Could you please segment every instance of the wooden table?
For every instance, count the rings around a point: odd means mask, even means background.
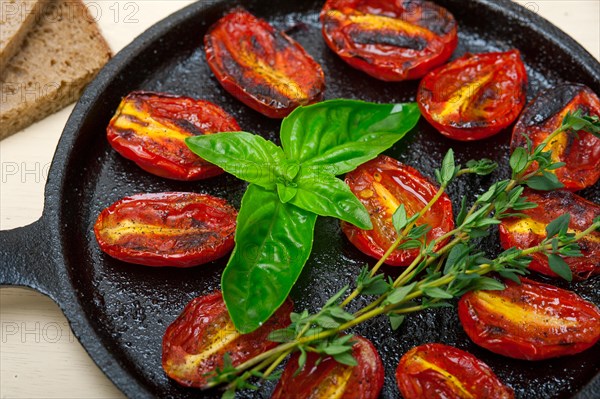
[[[4,287],[0,292],[0,321],[1,327],[0,354],[0,398],[122,398],[122,394],[100,371],[74,337],[66,320],[56,305],[45,296],[25,289]],[[73,106],[68,107],[0,143],[0,229],[8,229],[30,224],[41,216],[46,175],[58,140]],[[103,1],[86,1],[113,50],[117,52],[152,24],[192,2],[188,0],[159,0]],[[574,37],[596,58],[600,60],[600,2],[596,0],[518,0],[517,2],[540,14]]]

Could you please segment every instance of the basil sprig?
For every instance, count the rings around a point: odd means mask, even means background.
[[[191,137],[185,141],[194,153],[239,178],[251,183],[244,195],[238,216],[234,250],[222,275],[221,285],[224,299],[235,327],[242,333],[252,332],[270,317],[285,300],[301,272],[311,252],[316,215],[335,217],[363,229],[372,229],[372,224],[367,211],[346,185],[336,176],[350,171],[389,148],[415,126],[420,116],[416,104],[378,104],[352,100],[331,100],[304,107],[299,107],[283,120],[280,131],[282,148],[260,136],[245,132],[233,132]]]

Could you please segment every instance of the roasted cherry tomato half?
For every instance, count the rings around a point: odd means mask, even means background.
[[[94,226],[94,233],[101,249],[110,256],[126,262],[150,266],[165,266],[188,267],[199,265],[221,258],[233,249],[237,211],[224,200],[203,194],[172,192],[173,193],[140,194],[125,198],[113,204],[101,212]]]
[[[472,399],[476,398],[511,399],[515,397],[512,390],[504,385],[487,365],[469,353],[451,346],[435,343],[419,345],[412,349],[402,357],[396,371],[396,380],[404,399]]]
[[[324,74],[319,64],[299,44],[284,33],[276,30],[266,22],[241,9],[237,9],[219,20],[210,28],[204,39],[207,61],[209,66],[225,90],[251,108],[271,118],[283,118],[300,105],[307,105],[321,100],[325,86]]]
[[[518,147],[527,147],[525,134],[531,139],[534,149],[538,145],[560,126],[567,113],[579,110],[592,116],[600,116],[600,100],[597,95],[584,85],[566,83],[545,91],[538,95],[525,109],[514,127],[511,145],[511,149]],[[556,136],[546,147],[545,151],[552,151],[552,158],[554,162],[563,162],[567,165],[552,171],[564,185],[566,189],[576,191],[593,185],[600,179],[600,139],[589,132],[581,130],[577,132],[563,132]],[[531,171],[538,167],[533,164]]]
[[[144,170],[158,176],[178,180],[197,180],[215,176],[224,172],[222,169],[202,159],[189,150],[184,140],[188,137],[227,131],[239,131],[240,129],[235,119],[218,106],[206,101],[160,93],[144,92],[132,92],[123,99],[107,128],[107,138],[112,147],[124,157],[133,161]]]
[[[524,194],[528,201],[538,204],[537,208],[521,211],[525,216],[521,218],[509,218],[503,219],[499,227],[501,244],[506,249],[513,247],[524,249],[539,245],[546,237],[546,226],[552,221],[565,213],[570,213],[569,232],[576,234],[589,228],[595,218],[600,216],[600,205],[588,201],[577,195],[565,190],[546,192],[537,192],[529,189]],[[563,259],[569,266],[575,280],[583,280],[600,273],[600,232],[595,231],[578,241],[583,257],[567,257]],[[531,254],[532,259],[528,269],[553,277],[559,276],[550,269],[547,256],[540,253]]]
[[[549,285],[522,278],[520,284],[506,280],[506,289],[499,291],[474,291],[466,294],[459,300],[458,311],[460,320],[465,331],[474,343],[495,353],[513,358],[532,360],[540,360],[579,353],[593,346],[600,338],[600,312],[596,306],[572,292]]]
[[[400,1],[378,0],[327,0],[321,13],[322,33],[328,46],[350,65],[376,78],[387,81],[400,81],[420,78],[433,68],[443,64],[451,55],[457,45],[457,25],[453,16],[445,9],[431,2],[406,0]]]
[[[273,331],[284,328],[290,323],[289,316],[293,309],[293,303],[288,298],[267,322],[257,330],[249,334],[240,334],[235,328],[230,318],[220,291],[211,294],[195,298],[189,303],[178,317],[167,329],[163,338],[162,347],[162,365],[166,374],[180,384],[189,387],[204,388],[217,368],[223,368],[226,353],[234,366],[238,365],[268,350],[277,345],[266,338]]]
[[[397,238],[397,234],[393,226],[392,217],[397,208],[403,203],[408,217],[420,211],[436,194],[437,188],[422,176],[418,171],[387,156],[381,156],[362,165],[346,175],[345,181],[353,192],[363,204],[369,213],[373,226],[373,230],[362,230],[348,223],[342,222],[342,229],[350,241],[362,252],[379,260]],[[427,242],[438,238],[454,229],[454,224],[451,200],[445,192],[441,197],[424,216],[417,221],[417,225],[427,224],[433,228],[426,234]],[[407,266],[414,260],[419,252],[418,248],[417,249],[396,250],[386,259],[387,264],[397,266]],[[437,244],[435,248],[441,247],[446,241]]]
[[[325,357],[318,363],[319,355],[314,353],[308,353],[304,367],[297,375],[299,354],[297,353],[290,359],[274,392],[270,399],[320,399],[325,398],[348,399],[354,398],[367,399],[377,399],[384,383],[384,368],[381,360],[374,346],[369,340],[356,335],[351,339],[355,342],[352,348],[352,355],[358,363],[356,366],[348,366],[337,362],[331,357]]]
[[[417,95],[417,101],[424,118],[442,134],[453,139],[464,141],[479,140],[493,135],[508,127],[518,116],[525,104],[527,77],[525,67],[517,49],[502,53],[468,54],[433,71],[424,77],[420,84]]]

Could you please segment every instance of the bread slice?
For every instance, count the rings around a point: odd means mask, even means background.
[[[49,0],[0,0],[0,71],[3,71],[11,58],[16,54],[27,34],[44,12]]]
[[[77,100],[86,84],[92,79],[111,56],[111,52],[92,17],[81,0],[54,0],[46,12],[28,34],[19,52],[12,58],[0,77],[1,93],[0,122],[0,140],[14,133]]]

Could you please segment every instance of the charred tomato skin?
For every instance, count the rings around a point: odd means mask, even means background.
[[[322,32],[326,43],[339,57],[351,66],[366,73],[375,78],[386,81],[400,81],[420,78],[432,69],[444,63],[452,54],[458,43],[456,19],[446,9],[431,2],[372,0],[327,0],[321,12]]]
[[[428,122],[442,134],[452,139],[463,141],[479,140],[495,135],[512,124],[519,115],[525,104],[527,77],[525,68],[518,50],[512,50],[505,52],[498,52],[479,54],[467,54],[439,68],[432,71],[423,78],[418,88],[417,101],[422,114]]]
[[[594,345],[600,338],[600,312],[596,306],[572,292],[549,285],[522,278],[520,284],[506,280],[506,289],[501,291],[473,291],[464,295],[459,301],[458,310],[459,318],[466,333],[474,343],[495,353],[512,358],[530,360],[541,360],[580,353]]]
[[[217,367],[223,368],[223,357],[227,352],[234,367],[272,348],[278,344],[267,340],[268,335],[273,331],[284,328],[290,323],[289,316],[293,309],[293,302],[288,298],[269,320],[257,330],[249,334],[241,334],[237,332],[231,321],[220,291],[195,298],[189,303],[175,321],[169,325],[163,337],[162,346],[162,366],[168,377],[187,387],[204,388],[211,377],[211,373],[215,372]]]
[[[437,188],[413,168],[403,164],[392,158],[385,156],[380,156],[375,159],[364,164],[346,175],[345,182],[369,212],[374,228],[370,230],[363,230],[345,222],[341,222],[342,229],[349,240],[362,252],[377,259],[381,258],[397,237],[391,218],[395,210],[400,204],[404,204],[408,217],[420,211],[436,194]],[[454,228],[454,224],[451,200],[445,192],[428,212],[417,221],[417,225],[426,223],[433,227],[426,235],[427,241],[438,238],[450,231]],[[418,249],[395,250],[384,263],[394,266],[407,266],[418,256]],[[444,245],[446,241],[438,243],[437,248]]]
[[[203,194],[176,192],[150,194],[139,194],[123,198],[103,210],[98,217],[94,227],[94,232],[100,249],[112,257],[126,262],[150,266],[163,266],[186,267],[196,266],[221,258],[231,251],[234,245],[234,236],[236,224],[237,211],[223,199]]]
[[[112,147],[124,157],[133,161],[144,170],[158,176],[176,180],[193,181],[212,177],[223,173],[222,169],[204,160],[190,151],[184,141],[186,137],[229,131],[237,131],[241,130],[235,119],[218,106],[206,101],[163,93],[135,91],[123,98],[115,114],[107,127],[107,138]]]
[[[567,112],[573,113],[578,110],[591,116],[600,116],[600,99],[592,90],[582,84],[564,83],[553,88],[543,91],[527,105],[514,127],[511,142],[511,151],[518,147],[527,147],[525,134],[532,140],[533,149],[538,145],[560,126]],[[561,133],[546,147],[546,151],[551,149],[553,160],[557,162],[565,162],[566,165],[553,171],[556,175],[559,181],[563,183],[566,189],[576,191],[592,186],[600,179],[600,139],[589,132],[581,130],[575,133],[569,132]],[[537,168],[535,163],[530,170]]]
[[[404,399],[429,399],[444,398],[448,399],[481,398],[508,399],[515,398],[512,390],[504,385],[487,365],[469,353],[453,347],[437,343],[431,343],[418,346],[412,349],[402,357],[396,371],[396,381]]]
[[[365,338],[356,335],[351,339],[355,342],[352,348],[352,354],[358,364],[353,367],[338,363],[331,357],[324,357],[318,365],[315,365],[320,356],[314,353],[308,353],[305,365],[298,375],[294,376],[298,367],[298,353],[291,357],[286,366],[281,378],[270,399],[316,399],[334,397],[341,399],[377,399],[384,383],[384,368],[381,359],[372,343]]]
[[[545,227],[552,221],[566,212],[572,216],[569,225],[570,231],[575,233],[586,230],[600,214],[600,205],[591,202],[571,192],[564,190],[545,192],[539,192],[528,190],[523,193],[528,201],[538,204],[537,208],[521,211],[525,216],[521,218],[505,218],[499,226],[501,246],[505,249],[514,247],[524,249],[539,245],[546,235]],[[567,257],[563,258],[572,271],[574,280],[584,280],[593,276],[600,274],[600,232],[595,231],[578,241],[583,257]],[[560,278],[555,272],[550,269],[547,256],[540,253],[531,254],[532,260],[528,267],[532,270],[550,277]]]
[[[265,21],[256,17],[242,9],[236,9],[212,25],[204,38],[207,63],[217,79],[226,91],[251,108],[270,118],[283,118],[298,106],[311,104],[321,100],[325,86],[324,74],[320,65],[306,52],[302,46],[284,33],[275,29]]]

